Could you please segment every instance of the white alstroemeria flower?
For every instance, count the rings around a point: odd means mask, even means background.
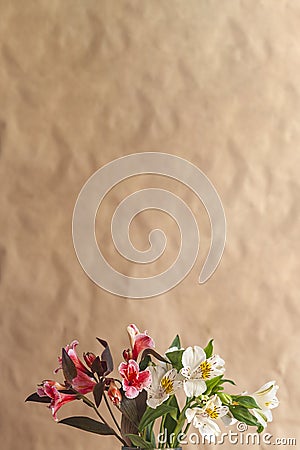
[[[225,370],[224,366],[225,362],[217,354],[207,359],[204,351],[201,347],[195,346],[193,347],[189,347],[183,352],[182,359],[182,363],[183,367],[180,372],[185,379],[184,382],[184,389],[187,397],[197,397],[206,391],[206,382],[204,381],[223,374]]]
[[[168,399],[170,395],[173,395],[176,391],[182,387],[182,381],[178,379],[178,374],[177,370],[173,368],[170,364],[160,364],[148,367],[151,373],[152,377],[152,381],[150,386],[146,389],[148,394],[147,399],[147,405],[154,409]]]
[[[221,431],[217,423],[216,424],[216,419],[223,418],[228,414],[229,410],[227,406],[223,406],[221,401],[218,396],[213,396],[202,408],[198,407],[192,408],[188,408],[185,413],[188,422],[193,424],[199,431],[201,435],[209,440],[209,442],[213,442],[216,436],[220,435]]]
[[[265,427],[267,426],[267,422],[271,422],[273,418],[271,409],[275,408],[280,404],[276,396],[277,391],[279,388],[275,381],[268,382],[252,395],[256,401],[261,410],[257,409],[253,409],[252,412],[262,426]]]

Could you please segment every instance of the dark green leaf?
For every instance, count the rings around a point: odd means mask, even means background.
[[[101,360],[106,362],[107,364],[107,370],[104,375],[106,375],[112,372],[114,368],[113,361],[109,346],[107,342],[108,341],[102,340],[104,339],[97,338],[98,342],[100,342],[103,347],[105,348],[101,355]]]
[[[206,358],[210,358],[213,354],[213,340],[212,338],[204,349],[206,356]]]
[[[147,355],[151,355],[153,356],[158,360],[167,363],[168,361],[162,356],[153,349],[151,348],[147,348],[149,349],[145,349],[142,354],[141,359],[142,361]]]
[[[150,448],[148,449],[153,449],[152,443],[145,440],[141,437],[137,435],[133,434],[129,434],[126,436],[128,436],[132,443],[134,445],[141,449],[145,449]]]
[[[233,416],[239,421],[251,426],[259,426],[259,423],[255,417],[250,413],[248,409],[243,406],[240,406],[230,405],[229,408]]]
[[[147,355],[140,361],[139,366],[140,371],[142,371],[146,369],[151,361],[151,357],[148,355]]]
[[[115,434],[113,430],[105,424],[101,422],[95,420],[88,417],[82,416],[76,416],[72,417],[66,418],[60,421],[59,422],[59,423],[71,426],[85,431],[102,435],[113,435]]]
[[[138,430],[137,426],[133,424],[131,420],[124,414],[122,414],[121,421],[121,434],[127,445],[130,447],[132,443],[128,436],[128,435],[132,434],[136,435],[138,434]]]
[[[102,377],[107,371],[108,370],[107,363],[106,361],[102,361],[98,355],[93,362],[91,366],[91,369],[93,373],[97,373],[99,377]]]
[[[25,402],[31,402],[46,403],[50,403],[52,399],[47,396],[42,396],[44,397],[39,396],[36,392],[26,398]]]
[[[72,384],[72,380],[77,377],[77,370],[74,363],[64,348],[62,350],[62,368],[64,375],[65,379],[68,383]]]
[[[93,390],[93,394],[95,401],[96,406],[99,407],[100,404],[102,399],[104,390],[105,384],[104,382],[100,382],[95,385]]]
[[[178,350],[181,349],[181,344],[179,335],[177,334],[176,336],[169,347],[170,348],[174,348],[174,347],[178,349]]]
[[[163,403],[155,409],[148,407],[145,412],[140,422],[139,427],[139,431],[142,431],[147,425],[151,423],[158,418],[168,413],[174,418],[178,417],[177,416],[177,410],[176,408]]]
[[[168,353],[167,351],[166,356],[170,361],[173,367],[180,371],[183,366],[182,363],[182,355],[184,351],[185,350],[177,350],[169,352]]]
[[[135,399],[136,406],[138,418],[138,421],[140,421],[146,410],[147,406],[146,399],[147,401],[147,393],[144,389],[143,391],[139,393],[139,394]]]
[[[122,413],[121,424],[121,429],[122,435],[127,444],[130,446],[131,443],[128,439],[127,434],[138,434],[138,425],[147,407],[146,403],[147,395],[146,391],[142,391],[135,399],[128,399],[125,395],[122,390],[122,401],[120,405],[120,409]]]
[[[238,404],[247,408],[248,409],[261,409],[253,397],[249,396],[232,396],[232,399],[237,402],[238,402]]]
[[[137,408],[136,399],[128,399],[124,394],[124,392],[122,392],[122,400],[120,405],[120,409],[123,415],[125,415],[137,428],[139,421],[139,416]]]

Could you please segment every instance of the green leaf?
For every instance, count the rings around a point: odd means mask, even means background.
[[[164,430],[167,430],[167,442],[169,442],[169,438],[172,433],[174,432],[178,422],[172,418],[168,413],[164,421]]]
[[[170,417],[176,418],[177,416],[177,410],[176,408],[163,403],[155,409],[148,407],[145,412],[140,422],[139,427],[139,431],[141,431],[149,424],[153,422],[158,418],[168,413],[172,416]]]
[[[212,356],[213,352],[213,340],[212,338],[204,349],[205,355],[206,353],[206,358],[210,358]]]
[[[225,383],[229,383],[233,385],[237,385],[236,384],[233,380],[227,379],[222,379],[222,384]]]
[[[72,384],[72,380],[77,377],[77,370],[74,363],[64,348],[62,348],[62,368],[65,379],[68,383]]]
[[[29,402],[46,403],[51,403],[51,398],[47,396],[42,396],[44,397],[39,396],[36,392],[32,394],[25,399],[25,402]]]
[[[166,356],[169,360],[174,368],[176,368],[179,372],[183,366],[182,363],[182,355],[184,351],[185,350],[174,350],[176,351],[166,352]]]
[[[239,421],[251,426],[255,426],[259,427],[259,423],[257,419],[252,415],[246,407],[242,406],[240,406],[230,405],[229,407],[230,411],[235,418]]]
[[[151,442],[153,449],[156,448],[155,434],[154,433],[153,429],[154,423],[150,424],[146,427],[146,441]]]
[[[177,334],[169,347],[169,349],[174,347],[178,349],[178,350],[181,349],[181,344],[179,335]]]
[[[204,394],[207,395],[209,395],[214,392],[217,391],[219,386],[220,386],[223,376],[224,375],[219,375],[221,376],[218,376],[206,381],[207,390],[206,390]]]
[[[115,433],[110,427],[103,423],[95,420],[88,417],[82,416],[75,416],[73,417],[66,418],[58,422],[59,423],[63,424],[83,430],[89,432],[101,435],[114,435]]]
[[[237,402],[238,402],[238,404],[247,408],[248,409],[261,409],[254,398],[251,396],[232,396],[233,400]]]
[[[93,394],[95,401],[95,403],[97,407],[98,408],[102,400],[105,384],[104,382],[100,382],[96,384],[93,389]]]
[[[218,393],[218,395],[220,399],[221,400],[223,405],[231,405],[232,403],[232,396],[228,394],[222,393]]]
[[[127,434],[127,438],[128,436],[132,443],[132,444],[142,449],[147,449],[145,448],[153,449],[152,443],[145,440],[141,437],[137,435],[133,434]]]
[[[260,424],[257,428],[257,432],[260,434],[264,429],[263,425]]]
[[[180,410],[177,399],[175,395],[172,395],[168,400],[168,405],[176,409],[177,412],[176,415],[172,414],[175,420],[176,419],[177,419],[180,413]]]
[[[177,425],[180,411],[179,410],[179,406],[175,395],[174,395],[170,397],[168,401],[168,405],[173,407],[176,408],[177,412],[176,417],[172,416],[168,413],[166,416],[164,423],[164,427],[167,431],[167,437],[169,438],[171,434],[172,433],[173,433]]]

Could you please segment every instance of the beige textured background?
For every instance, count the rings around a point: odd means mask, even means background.
[[[45,406],[23,404],[24,397],[34,390],[36,382],[51,376],[60,348],[75,337],[80,340],[80,350],[99,350],[94,336],[109,338],[118,364],[127,340],[125,326],[132,321],[149,330],[157,342],[157,348],[162,352],[178,331],[182,335],[183,343],[204,345],[213,335],[218,352],[227,360],[227,375],[236,380],[240,389],[252,392],[270,378],[280,383],[280,405],[268,430],[276,437],[296,437],[300,446],[299,421],[299,258],[300,82],[300,2],[296,0],[160,0],[92,0],[12,1],[2,0],[0,16],[0,127],[1,233],[0,238],[1,286],[1,448],[8,450],[119,449],[118,442],[54,424]],[[200,167],[214,183],[223,201],[228,223],[227,245],[220,267],[207,285],[199,286],[196,282],[209,245],[208,221],[203,208],[192,194],[180,184],[155,177],[138,177],[113,190],[98,213],[97,232],[99,244],[114,266],[136,276],[158,272],[175,258],[178,246],[178,233],[172,221],[163,214],[147,212],[136,220],[132,228],[133,241],[141,248],[145,248],[149,229],[160,225],[168,234],[170,244],[162,261],[142,269],[123,261],[114,251],[109,232],[111,214],[124,195],[144,186],[169,187],[187,201],[197,216],[202,237],[199,259],[191,273],[177,288],[157,298],[141,301],[116,298],[97,287],[87,278],[76,259],[71,236],[71,219],[75,200],[84,182],[99,167],[117,157],[143,151],[164,151],[184,157]],[[69,405],[60,413],[60,417],[81,411],[78,405]]]

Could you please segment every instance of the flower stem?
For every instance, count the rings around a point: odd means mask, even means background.
[[[178,441],[177,437],[184,425],[185,420],[186,420],[185,416],[185,412],[191,404],[194,399],[195,398],[190,398],[192,399],[186,400],[186,403],[184,407],[179,416],[178,420],[177,425],[174,431],[174,437],[171,448],[175,448],[176,446]],[[186,430],[187,432],[188,427],[187,425]]]
[[[183,435],[187,435],[187,433],[190,427],[191,423],[188,423],[185,428],[183,433],[185,434]]]
[[[115,437],[121,442],[123,446],[125,446],[127,445],[125,441],[123,440],[121,436],[119,436],[115,430],[111,428],[105,419],[100,413],[94,403],[88,399],[88,398],[83,395],[80,395],[80,397],[84,402],[86,404],[92,408],[104,424],[111,429]]]
[[[121,433],[121,429],[113,413],[110,405],[105,394],[105,393],[104,391],[103,395],[106,405],[113,420],[119,432]]]

